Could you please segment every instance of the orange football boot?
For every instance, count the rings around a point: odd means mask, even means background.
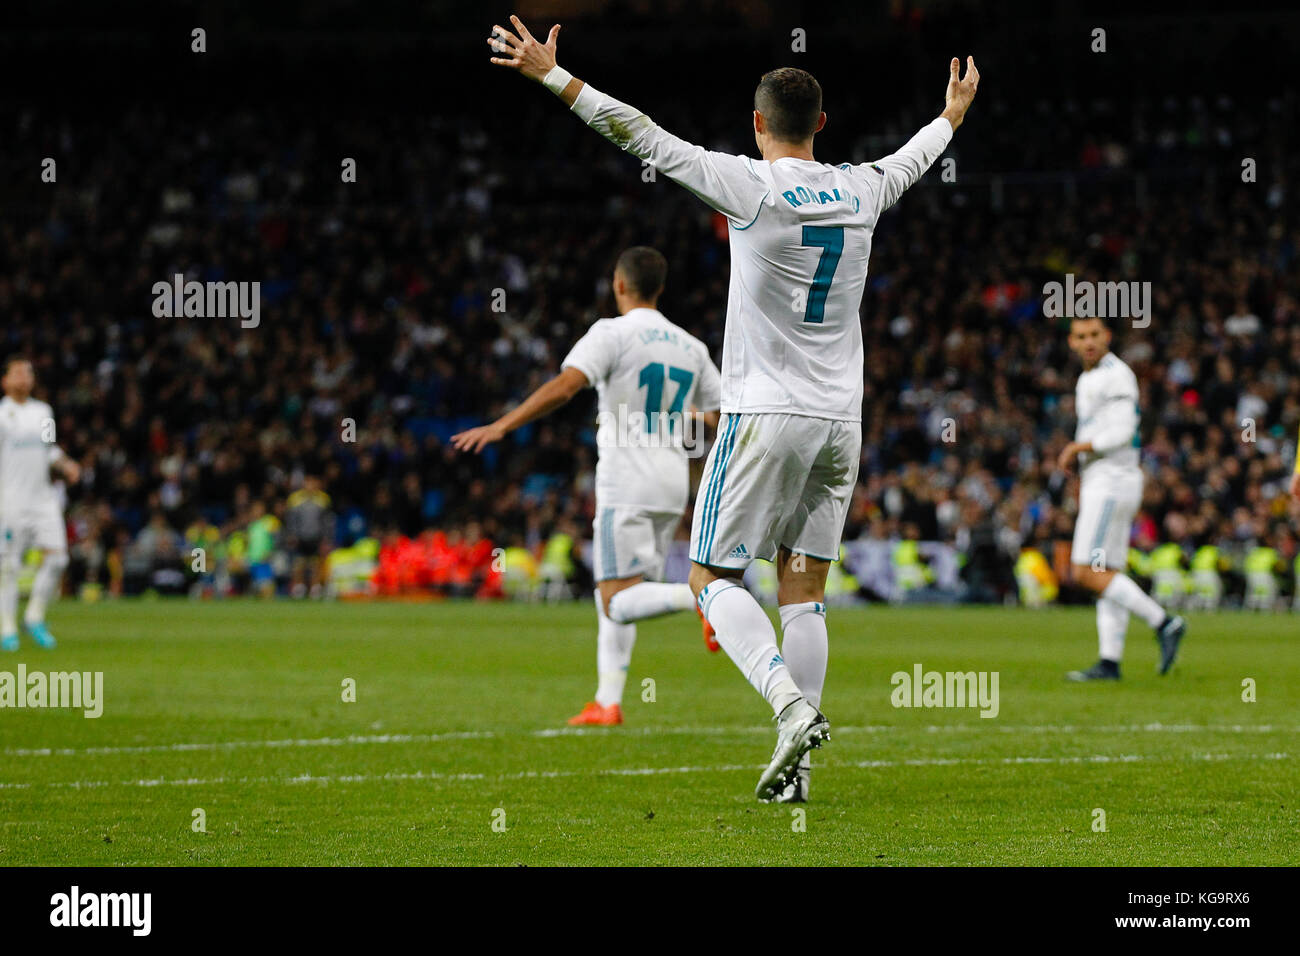
[[[697,602],[696,610],[702,624],[703,638],[706,647],[710,652],[715,653],[719,652],[720,646],[716,640],[716,632],[713,626],[707,620],[704,616],[702,611]]]
[[[607,706],[592,701],[587,703],[581,712],[568,720],[568,724],[572,726],[616,726],[624,723],[620,705],[614,704]]]

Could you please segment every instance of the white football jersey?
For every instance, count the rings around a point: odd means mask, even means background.
[[[598,391],[596,494],[600,506],[631,506],[653,511],[684,511],[689,493],[688,439],[697,442],[695,454],[702,453],[703,426],[689,417],[692,411],[717,411],[720,400],[719,373],[703,343],[653,309],[639,308],[619,317],[598,320],[571,350],[562,365],[580,370]]]
[[[834,165],[789,157],[767,162],[703,149],[664,131],[639,111],[585,85],[571,109],[604,136],[678,182],[728,218],[731,266],[722,372],[722,411],[737,413],[778,412],[850,421],[861,421],[864,358],[859,309],[866,280],[872,236],[878,217],[937,160],[952,136],[951,124],[941,116],[920,130],[900,151],[873,163]]]
[[[1135,373],[1113,353],[1107,353],[1093,368],[1080,373],[1076,386],[1077,441],[1091,443],[1095,451],[1080,455],[1081,475],[1089,480],[1110,476],[1124,478],[1140,472],[1139,407],[1139,388]]]
[[[46,438],[52,437],[54,416],[49,404],[30,398],[21,404],[6,396],[0,402],[0,513],[14,515],[41,510],[59,503],[56,489],[50,478],[50,465],[62,456],[62,452]]]

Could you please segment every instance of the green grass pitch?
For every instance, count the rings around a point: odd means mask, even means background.
[[[758,804],[751,792],[775,738],[765,706],[726,657],[705,652],[694,614],[641,623],[621,728],[570,733],[564,722],[594,691],[594,619],[590,605],[352,604],[155,601],[57,605],[50,620],[61,646],[0,656],[0,669],[103,671],[105,713],[97,720],[66,710],[0,710],[0,865],[567,865],[571,864],[862,865],[1243,865],[1300,863],[1300,621],[1288,616],[1196,615],[1174,673],[1160,679],[1150,630],[1134,621],[1121,685],[1076,686],[1062,675],[1095,659],[1093,613],[1086,609],[868,608],[830,611],[831,656],[824,710],[832,722],[832,741],[815,755],[812,797],[802,817],[787,806]],[[895,709],[890,675],[919,663],[931,671],[998,671],[1001,710],[992,720],[971,709]],[[1246,678],[1255,681],[1256,702],[1242,701]],[[356,702],[342,700],[348,678],[355,681]],[[642,701],[645,679],[653,680],[654,701]],[[200,808],[207,832],[193,828]]]

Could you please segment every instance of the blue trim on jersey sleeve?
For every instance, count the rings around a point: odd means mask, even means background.
[[[770,188],[765,194],[760,203],[758,210],[752,220],[744,226],[739,226],[735,225],[733,220],[729,220],[730,227],[738,231],[744,231],[751,227],[757,220],[761,214],[762,210],[766,204],[766,200],[771,194]]]

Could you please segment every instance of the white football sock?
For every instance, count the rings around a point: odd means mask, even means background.
[[[1166,616],[1165,610],[1152,598],[1143,591],[1137,583],[1123,573],[1116,573],[1101,594],[1101,598],[1106,598],[1137,615],[1153,628],[1158,628]]]
[[[604,707],[621,703],[636,635],[636,625],[618,623],[610,619],[604,611],[600,593],[595,591],[595,600],[598,617],[598,687],[595,700]]]
[[[828,656],[828,638],[824,604],[819,601],[780,606],[783,635],[781,651],[794,682],[813,706],[819,708],[825,679]]]
[[[24,622],[29,626],[44,621],[47,606],[51,599],[56,594],[64,571],[68,563],[68,555],[64,552],[52,552],[44,555],[34,580],[24,616]]]
[[[1099,656],[1103,659],[1119,662],[1123,655],[1126,633],[1130,616],[1130,611],[1109,598],[1102,597],[1097,600],[1096,618],[1099,641]]]
[[[18,561],[6,555],[0,557],[0,634],[12,635],[17,633],[18,582]]]
[[[652,582],[641,582],[618,592],[609,601],[609,618],[615,622],[624,624],[673,612],[693,610],[695,606],[695,599],[688,585]]]
[[[717,578],[700,592],[699,601],[705,617],[715,629],[717,641],[726,651],[750,683],[768,702],[777,714],[802,696],[777,648],[775,632],[769,619],[753,596],[735,580]]]

